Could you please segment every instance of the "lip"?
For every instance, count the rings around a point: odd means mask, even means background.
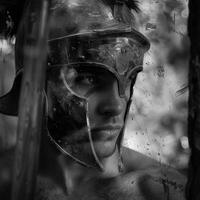
[[[101,140],[110,140],[116,137],[119,133],[122,128],[122,126],[116,125],[118,126],[108,125],[107,126],[99,127],[95,127],[91,129],[92,137],[94,141]]]
[[[97,141],[102,141],[111,140],[117,136],[122,128],[122,126],[118,125],[113,126],[113,125],[105,125],[103,126],[99,126],[91,128],[91,131],[92,139],[94,142]],[[86,133],[84,128],[80,133],[72,135],[69,137],[63,138],[64,143],[69,144],[67,145],[73,144],[77,144],[77,141],[79,144],[83,143],[87,143],[89,142],[89,138],[88,137],[85,133]]]

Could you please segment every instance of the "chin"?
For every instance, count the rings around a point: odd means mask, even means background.
[[[114,141],[97,141],[95,142],[94,143],[94,147],[97,155],[99,159],[101,159],[109,157],[115,152],[116,146],[116,142]]]
[[[97,155],[99,159],[103,159],[109,157],[115,152],[116,146],[116,140],[110,140],[112,141],[108,140],[110,141],[97,141],[93,142],[94,148]],[[81,148],[84,152],[84,153],[90,157],[90,156],[94,157],[93,156],[90,144],[89,142],[83,144],[82,143]]]
[[[116,149],[117,144],[116,146],[118,135],[117,133],[115,136],[108,138],[104,137],[96,138],[93,142],[94,147],[97,157],[100,159],[108,158],[108,157],[112,156]],[[93,156],[91,149],[90,143],[88,142],[83,144],[82,149],[87,155]]]

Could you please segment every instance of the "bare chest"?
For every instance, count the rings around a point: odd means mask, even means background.
[[[67,195],[60,189],[52,186],[48,188],[46,183],[45,188],[40,196],[44,196],[46,198],[39,198],[35,200],[39,200],[71,200],[153,200],[170,200],[177,199],[184,200],[184,188],[182,184],[175,181],[167,179],[163,179],[160,175],[157,176],[156,174],[152,175],[147,173],[127,173],[129,174],[122,175],[118,177],[112,178],[96,178],[80,183],[78,187],[76,187],[73,193],[69,195]]]

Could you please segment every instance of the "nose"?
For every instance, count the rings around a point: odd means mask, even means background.
[[[101,100],[98,106],[98,112],[101,116],[102,115],[109,117],[112,117],[120,115],[122,113],[125,106],[124,104],[124,100],[119,96],[119,94],[117,82],[113,82],[115,83],[111,84],[107,87],[106,87],[102,93],[100,98]]]

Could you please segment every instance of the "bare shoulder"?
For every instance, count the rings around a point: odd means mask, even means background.
[[[159,199],[160,200],[164,199],[173,200],[179,199],[180,200],[184,200],[185,198],[185,193],[186,177],[181,174],[175,170],[171,169],[155,168],[156,169],[151,169],[138,171],[130,172],[126,174],[125,174],[121,177],[123,185],[122,187],[128,188],[128,190],[140,195],[143,199],[148,200],[154,199],[155,200]]]
[[[146,156],[134,151],[128,149],[124,149],[125,151],[124,157],[125,167],[126,172],[121,177],[121,183],[124,184],[120,186],[129,190],[129,192],[132,191],[132,194],[136,194],[140,196],[140,199],[149,200],[154,199],[154,200],[158,199],[160,200],[164,199],[175,200],[175,199],[184,200],[185,198],[185,187],[187,179],[184,175],[180,173],[176,170],[170,167],[162,165],[156,161]]]
[[[153,159],[138,152],[126,147],[122,147],[122,156],[125,168],[126,171],[130,171],[137,170],[153,168],[161,166],[160,165],[160,163],[159,163]]]
[[[72,200],[78,199],[87,200],[120,200],[181,200],[185,200],[184,195],[184,189],[186,180],[184,176],[172,169],[152,168],[153,169],[138,170],[122,174],[120,176],[109,178],[97,178],[89,180],[80,186],[72,196]]]

